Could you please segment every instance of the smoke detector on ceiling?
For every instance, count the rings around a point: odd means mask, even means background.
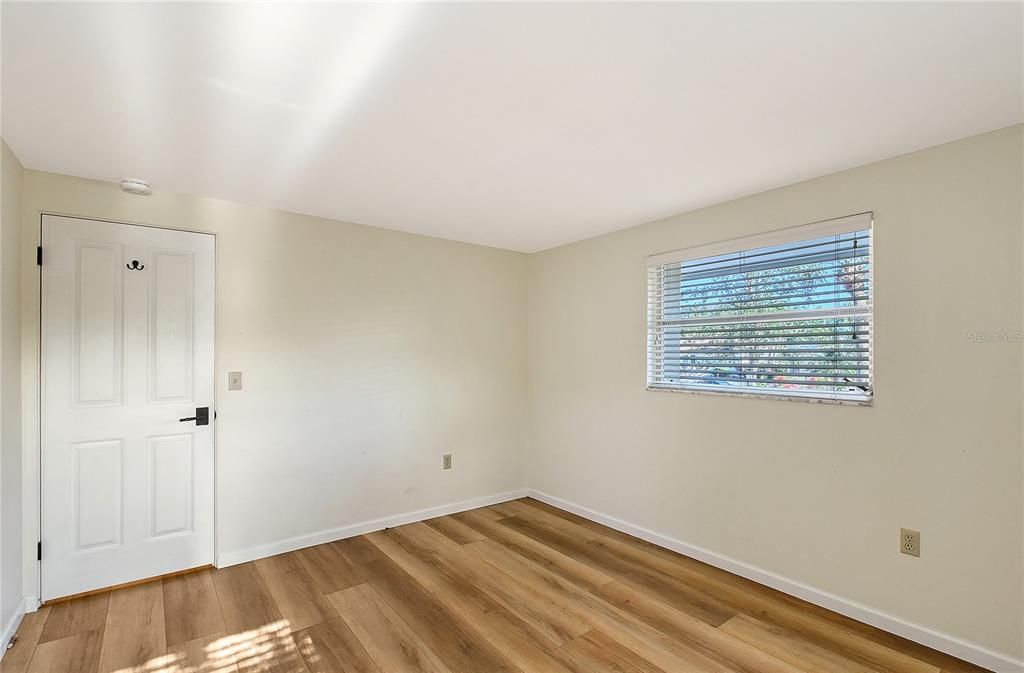
[[[144,180],[135,178],[125,178],[120,181],[120,186],[123,191],[130,194],[145,196],[150,195],[152,192],[151,188],[148,182]]]

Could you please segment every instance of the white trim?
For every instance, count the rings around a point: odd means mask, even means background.
[[[794,226],[768,232],[735,238],[647,256],[647,267],[653,267],[678,262],[788,243],[825,236],[847,233],[872,228],[873,212],[861,213],[808,224]]]
[[[0,642],[0,660],[6,654],[8,646],[12,638],[16,633],[27,610],[26,609],[27,599],[22,599],[16,608],[14,613],[4,628]]]
[[[815,393],[795,391],[772,391],[768,389],[758,389],[757,392],[740,390],[716,389],[712,385],[688,384],[673,386],[660,386],[653,384],[648,384],[646,388],[647,392],[660,392],[709,395],[725,397],[763,399],[783,401],[870,407],[874,406],[873,397],[867,398],[845,397],[832,393]]]
[[[910,622],[898,617],[789,578],[784,577],[701,547],[686,543],[533,489],[529,489],[529,496],[555,507],[692,558],[875,627],[998,673],[1024,673],[1024,661],[941,632]]]
[[[216,567],[221,568],[239,564],[307,547],[361,535],[385,529],[518,499],[528,496],[527,488],[506,492],[380,518],[284,539],[274,542],[244,549],[221,553],[217,556]]]
[[[213,411],[213,502],[212,506],[213,544],[211,561],[215,566],[219,548],[219,467],[217,410],[219,406],[218,388],[216,382],[218,367],[218,313],[217,300],[218,254],[218,232],[188,229],[121,220],[68,214],[44,210],[39,212],[37,245],[41,250],[45,245],[43,233],[47,218],[57,218],[95,222],[211,236],[213,240],[213,379],[214,383],[211,403]],[[36,387],[36,414],[34,418],[37,433],[34,454],[36,473],[35,529],[38,543],[43,540],[43,511],[44,485],[43,462],[45,399],[43,382],[45,367],[44,363],[45,317],[43,306],[44,290],[43,284],[44,268],[42,263],[38,263],[36,269],[37,275],[37,320],[35,377]],[[41,558],[34,558],[37,593],[43,596],[43,567]],[[35,605],[27,612],[33,612],[42,606],[38,596],[28,596],[29,605]],[[24,474],[21,483],[24,489]]]

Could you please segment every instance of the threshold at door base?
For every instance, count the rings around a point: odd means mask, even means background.
[[[48,600],[41,603],[40,608],[44,605],[52,605],[111,591],[149,583],[172,577],[189,574],[205,570],[214,568],[213,564],[206,564],[201,566],[173,572],[133,581],[110,586],[61,597]]]

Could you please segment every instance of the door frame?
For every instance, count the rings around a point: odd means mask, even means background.
[[[46,217],[58,217],[197,234],[212,236],[214,244],[214,334],[213,339],[214,357],[213,424],[213,548],[212,564],[216,567],[220,552],[219,515],[219,464],[217,411],[219,406],[217,378],[218,364],[218,326],[219,318],[217,288],[218,264],[218,233],[175,226],[165,226],[125,220],[79,215],[44,210],[39,212],[38,229],[38,250],[43,246],[43,222]],[[43,486],[44,482],[42,450],[44,443],[44,419],[45,415],[43,377],[44,370],[43,297],[42,277],[43,267],[37,256],[37,315],[38,319],[36,339],[37,354],[36,371],[36,388],[38,416],[35,420],[37,437],[35,456],[37,468],[37,499],[34,513],[36,517],[37,545],[41,545],[43,534],[43,519],[42,514],[44,493]],[[45,580],[42,569],[41,554],[37,552],[36,557],[37,593],[35,606],[28,606],[31,611],[43,605],[43,584]]]

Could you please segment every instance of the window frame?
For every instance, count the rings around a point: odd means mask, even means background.
[[[860,213],[694,246],[648,256],[646,260],[645,368],[646,390],[652,392],[662,392],[765,399],[873,407],[876,394],[875,375],[875,227],[873,210]],[[857,312],[868,317],[870,328],[868,336],[868,380],[871,388],[865,399],[841,397],[832,392],[760,389],[750,390],[735,389],[716,390],[702,384],[656,385],[652,378],[652,349],[657,333],[656,313],[651,303],[656,301],[651,292],[651,269],[664,265],[793,243],[862,230],[870,231],[869,267],[868,272],[869,302],[868,307]],[[800,319],[809,319],[813,313],[821,313],[823,318],[836,315],[837,309],[803,310]]]

